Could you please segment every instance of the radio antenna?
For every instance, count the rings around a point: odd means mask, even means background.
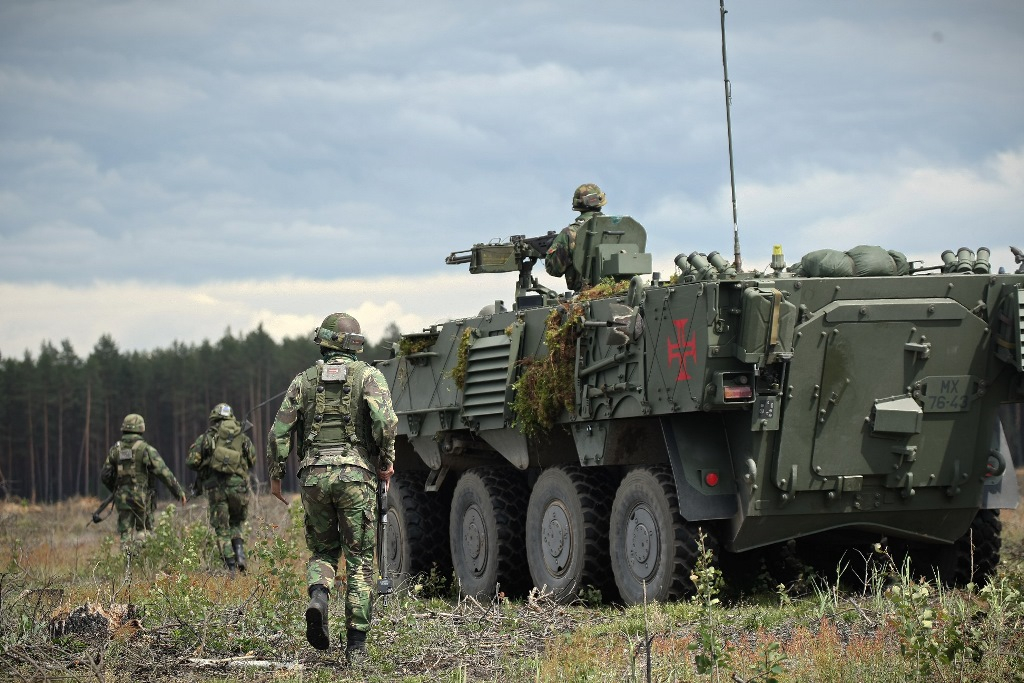
[[[727,11],[724,6],[724,0],[720,0],[721,29],[722,41],[722,55],[725,93],[727,132],[728,141],[730,178],[734,245],[734,265],[737,272],[742,272],[741,253],[738,226],[733,147],[731,125],[731,83],[728,76],[725,33],[725,18]]]

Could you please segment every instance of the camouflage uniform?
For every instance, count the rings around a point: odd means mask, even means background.
[[[578,229],[588,220],[593,217],[603,215],[599,208],[605,204],[605,196],[598,186],[591,184],[583,184],[576,189],[573,199],[573,209],[581,212],[575,221],[561,230],[550,246],[545,256],[545,269],[548,274],[557,277],[565,274],[567,288],[577,291],[583,287],[582,276],[574,266],[573,259]]]
[[[319,587],[329,592],[334,584],[340,557],[344,554],[348,577],[345,610],[350,652],[353,647],[353,630],[363,642],[369,629],[376,528],[377,470],[385,471],[393,467],[396,420],[387,383],[377,369],[358,360],[350,350],[340,350],[341,344],[320,341],[323,359],[294,378],[288,388],[267,441],[270,480],[281,480],[293,440],[297,446],[306,542],[312,556],[307,569],[307,581],[311,597]],[[313,602],[307,613],[307,630],[312,609]],[[330,316],[318,333],[328,327]],[[313,645],[326,649],[327,642]]]
[[[215,532],[222,557],[228,569],[246,571],[247,560],[244,551],[243,527],[247,519],[249,502],[249,473],[255,462],[255,449],[249,437],[243,432],[229,405],[220,402],[211,412],[207,431],[197,437],[189,450],[185,465],[197,472],[197,488],[207,494],[210,525]]]
[[[129,415],[124,421],[122,437],[110,450],[101,471],[101,481],[114,495],[114,504],[118,512],[118,530],[123,544],[133,539],[133,532],[145,533],[152,530],[156,501],[156,480],[160,478],[176,498],[184,498],[184,491],[156,449],[146,443],[141,433],[144,429],[142,418],[136,415]],[[128,431],[124,428],[131,426],[131,418],[138,418],[138,423],[142,427],[137,431]]]

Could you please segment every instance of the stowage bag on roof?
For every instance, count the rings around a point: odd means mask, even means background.
[[[904,254],[894,250],[886,250],[880,246],[860,245],[844,252],[830,249],[823,249],[810,252],[802,257],[801,261],[793,268],[796,275],[811,277],[889,276],[909,274],[909,264]]]

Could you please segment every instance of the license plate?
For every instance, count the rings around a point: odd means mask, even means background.
[[[939,376],[926,378],[925,391],[922,397],[922,408],[924,412],[965,412],[969,410],[972,393],[973,382],[971,376]]]

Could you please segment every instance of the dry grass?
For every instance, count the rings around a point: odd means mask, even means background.
[[[386,607],[377,607],[367,662],[354,669],[346,666],[337,644],[324,654],[305,645],[303,569],[306,557],[295,511],[266,496],[255,499],[250,518],[251,572],[232,577],[216,565],[216,556],[204,545],[206,512],[202,500],[166,515],[150,556],[144,552],[128,567],[112,540],[114,520],[87,525],[98,500],[74,500],[51,506],[0,505],[0,680],[151,681],[453,681],[793,681],[885,681],[1024,680],[1024,510],[1003,511],[1003,561],[991,590],[931,592],[922,604],[902,604],[890,593],[825,586],[798,597],[765,591],[716,605],[708,612],[695,602],[632,607],[559,605],[537,592],[523,600],[459,601],[444,597],[443,577],[421,577],[421,585],[403,585]],[[52,637],[50,619],[90,603],[108,609],[129,603],[139,607],[141,628],[97,630],[90,637]],[[721,645],[724,654],[711,671],[701,673],[693,657],[707,641]],[[331,601],[332,638],[338,633],[344,611],[336,598]],[[927,648],[933,644],[954,654],[947,662]]]

